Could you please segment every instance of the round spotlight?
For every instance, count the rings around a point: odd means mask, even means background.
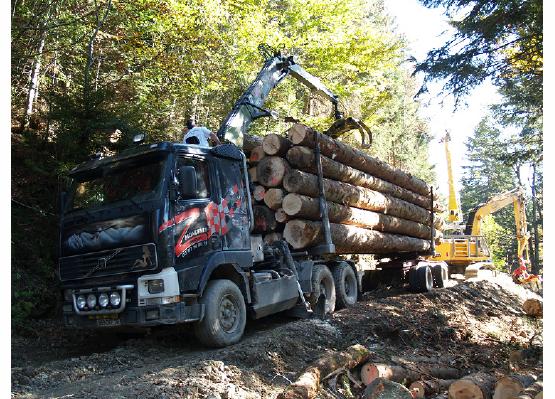
[[[81,310],[86,306],[86,299],[83,295],[79,295],[76,300],[77,307]]]
[[[95,295],[91,293],[87,297],[86,303],[87,301],[87,306],[90,308],[94,308],[96,305],[97,300]]]
[[[108,306],[109,302],[109,297],[107,293],[101,293],[98,300],[100,306],[104,308]]]
[[[117,292],[112,292],[110,295],[110,302],[112,306],[117,307],[119,306],[121,301],[121,297],[119,293]]]

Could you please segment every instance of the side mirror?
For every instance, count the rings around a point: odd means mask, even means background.
[[[195,168],[192,166],[182,166],[179,168],[178,175],[179,187],[182,200],[183,199],[189,199],[197,197],[197,176]]]

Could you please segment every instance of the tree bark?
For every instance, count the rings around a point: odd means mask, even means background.
[[[519,394],[526,388],[531,385],[535,382],[535,378],[531,376],[527,375],[515,374],[511,374],[498,379],[495,385],[495,390],[493,395],[493,399],[512,399]]]
[[[266,155],[262,146],[255,146],[257,147],[253,148],[251,152],[250,151],[249,162],[251,164],[256,164],[263,159]]]
[[[406,201],[427,209],[431,209],[431,195],[425,196],[413,192],[373,176],[354,168],[332,160],[326,156],[321,156],[321,164],[324,177],[374,190]],[[287,153],[287,159],[292,166],[309,173],[316,174],[316,161],[314,151],[308,147],[294,146]],[[438,202],[433,210],[439,211],[441,207]]]
[[[543,302],[539,300],[534,298],[530,298],[525,301],[522,306],[523,311],[528,315],[534,317],[543,317]]]
[[[261,205],[253,205],[254,223],[254,227],[253,232],[258,233],[266,233],[275,230],[277,223],[275,219],[274,212],[265,206]]]
[[[278,399],[310,399],[316,397],[318,392],[321,380],[339,368],[351,369],[368,359],[370,353],[363,345],[356,344],[341,352],[335,352],[323,357],[318,360],[301,374],[298,379],[277,396]]]
[[[263,141],[261,137],[247,134],[244,134],[243,139],[243,152],[246,154],[250,154],[251,151],[257,146],[261,146]]]
[[[267,187],[274,187],[281,186],[284,176],[288,173],[290,169],[289,165],[285,159],[279,157],[273,156],[267,156],[260,161],[257,166],[257,176],[259,183]]]
[[[432,396],[447,391],[449,387],[455,380],[435,379],[431,380],[424,380],[416,381],[410,384],[409,389],[413,394],[415,398],[424,398]]]
[[[327,204],[330,222],[341,224],[346,224],[360,227],[410,236],[425,239],[430,239],[431,235],[431,229],[423,224],[395,217],[357,208],[345,206],[328,201]],[[285,195],[282,205],[285,212],[291,217],[315,220],[320,220],[320,213],[319,200],[317,199],[293,193]]]
[[[40,74],[42,57],[47,35],[45,30],[41,36],[41,37],[36,57],[33,66],[30,79],[27,99],[27,103],[24,114],[23,119],[23,128],[25,129],[29,127],[31,116],[34,111],[34,104],[38,96],[39,85],[40,79]]]
[[[386,254],[400,252],[421,252],[430,250],[430,242],[421,239],[370,230],[352,226],[330,223],[332,240],[335,245],[337,253],[368,254]],[[323,232],[322,223],[296,219],[288,222],[285,227],[283,235],[286,240],[295,249],[301,249],[311,247],[323,242]]]
[[[267,190],[266,194],[264,197],[264,202],[271,210],[276,210],[282,207],[282,202],[285,195],[286,194],[283,189],[279,188],[272,188]]]
[[[431,223],[431,216],[430,212],[423,208],[403,200],[399,199],[365,188],[355,186],[350,184],[328,179],[323,179],[325,196],[328,201],[383,213],[422,223],[428,225]],[[283,180],[283,186],[287,191],[304,195],[315,198],[319,196],[317,176],[307,173],[292,169]]]
[[[483,372],[479,372],[479,373],[468,375],[454,382],[449,386],[448,393],[448,399],[489,399],[493,390],[495,382],[495,377]]]
[[[378,378],[373,381],[369,386],[367,386],[362,395],[362,399],[413,399],[413,397],[408,389],[399,383],[393,382],[383,378]]]
[[[377,378],[382,378],[402,383],[409,383],[420,380],[424,376],[426,376],[443,379],[454,379],[460,377],[460,371],[456,369],[447,367],[418,367],[418,370],[414,370],[408,369],[402,366],[379,363],[367,363],[361,367],[361,379],[363,383],[367,385]]]
[[[285,155],[292,144],[291,144],[290,140],[285,137],[274,134],[270,134],[264,137],[262,146],[264,151],[267,155],[275,156],[279,156],[281,157]]]
[[[295,124],[289,129],[288,138],[296,145],[301,145],[314,148],[317,135],[319,141],[321,153],[329,158],[347,165],[356,165],[356,168],[370,174],[422,195],[428,196],[430,192],[429,186],[423,181],[407,173],[393,167],[386,163],[363,152],[355,149],[350,146],[325,135],[323,135],[308,127],[300,124]]]

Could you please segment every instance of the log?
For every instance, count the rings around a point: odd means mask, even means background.
[[[293,124],[288,132],[288,137],[294,145],[301,145],[314,148],[317,135],[319,141],[321,153],[326,156],[338,162],[351,166],[356,165],[356,168],[370,174],[422,195],[428,196],[430,192],[429,186],[422,180],[415,177],[380,160],[328,136],[323,135],[304,125],[300,124]]]
[[[290,218],[284,210],[283,208],[280,208],[276,210],[275,215],[274,215],[277,222],[280,223],[286,223]]]
[[[365,188],[324,178],[323,180],[325,196],[327,200],[341,204],[391,215],[414,221],[428,225],[431,223],[431,216],[430,212],[421,207],[400,199],[396,198]],[[315,198],[319,196],[317,177],[318,176],[297,170],[291,169],[287,174],[283,180],[283,186],[287,191],[304,195]]]
[[[257,146],[262,145],[263,141],[261,137],[247,134],[243,134],[243,152],[246,154],[250,154],[251,151]]]
[[[341,224],[345,224],[387,232],[401,234],[424,239],[430,239],[431,235],[431,228],[419,223],[358,208],[350,207],[327,201],[328,213],[330,222]],[[320,213],[319,200],[314,198],[293,193],[285,195],[282,204],[283,209],[289,216],[293,217],[314,220],[321,220]]]
[[[257,173],[257,167],[250,167],[248,170],[250,182],[254,183],[258,182]]]
[[[260,161],[257,166],[257,176],[259,183],[267,187],[274,187],[281,186],[284,176],[288,173],[290,169],[289,165],[285,159],[280,157],[272,156],[267,156]]]
[[[282,239],[282,234],[277,232],[273,232],[265,235],[263,240],[264,242],[265,243],[269,245],[276,241],[278,241]]]
[[[373,381],[370,385],[366,387],[362,395],[362,399],[412,399],[413,397],[411,393],[407,388],[400,384],[383,378],[378,378]]]
[[[260,185],[256,185],[253,191],[253,198],[257,201],[263,201],[266,191],[265,187],[264,187]]]
[[[279,188],[271,188],[268,189],[264,198],[264,202],[271,210],[276,210],[282,207],[282,202],[285,195],[286,194],[283,189]]]
[[[518,395],[514,395],[514,399],[538,399],[543,397],[543,381],[536,381],[522,392]]]
[[[249,159],[249,163],[254,165],[255,164],[256,164],[266,156],[262,146],[257,146],[251,151]]]
[[[534,298],[530,298],[525,301],[522,306],[523,311],[528,315],[534,317],[543,317],[543,302],[539,300]]]
[[[292,144],[288,138],[275,134],[270,134],[264,137],[262,146],[264,151],[268,155],[274,156],[273,155],[281,157],[285,155]]]
[[[495,382],[495,377],[483,372],[472,374],[457,380],[450,385],[448,391],[448,399],[489,399],[493,390]]]
[[[319,359],[301,374],[298,379],[277,396],[278,399],[299,399],[314,398],[318,392],[321,380],[329,375],[338,369],[343,368],[347,370],[355,367],[359,364],[367,360],[371,353],[362,345],[356,344],[341,352],[334,352]]]
[[[266,233],[275,230],[277,223],[275,219],[274,212],[265,206],[261,205],[253,205],[254,226],[253,233]]]
[[[422,239],[386,233],[365,229],[359,227],[330,223],[330,227],[332,240],[335,245],[337,253],[368,254],[387,254],[401,252],[424,252],[430,250],[430,242]],[[301,249],[311,247],[323,242],[323,232],[322,223],[311,221],[297,219],[286,222],[283,235],[286,241],[295,249]]]
[[[426,209],[431,209],[431,200],[430,195],[426,196],[421,195],[408,190],[378,178],[354,168],[335,161],[325,156],[321,156],[321,164],[324,177],[343,182],[367,188],[402,199],[406,201],[417,205]],[[292,166],[309,173],[316,174],[316,158],[313,150],[307,147],[297,146],[293,146],[287,153],[287,159]],[[439,211],[441,207],[437,202],[434,210]]]
[[[448,390],[449,386],[456,380],[436,379],[431,380],[422,380],[416,381],[410,384],[409,389],[415,398],[425,398],[431,396],[436,395]]]
[[[402,366],[379,363],[367,363],[361,367],[361,379],[363,383],[367,385],[377,378],[383,378],[397,382],[409,383],[420,380],[424,376],[432,377],[440,379],[455,379],[460,377],[460,372],[458,369],[447,367],[437,367],[439,366],[425,367],[419,366],[417,370],[408,369]]]
[[[526,388],[531,385],[536,381],[532,376],[519,374],[512,374],[510,375],[504,376],[497,380],[494,392],[493,399],[512,399],[519,394]]]

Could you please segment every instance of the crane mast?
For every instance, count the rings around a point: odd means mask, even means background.
[[[462,221],[460,208],[456,194],[453,175],[452,166],[451,155],[449,147],[449,143],[451,139],[449,132],[447,132],[442,140],[444,144],[445,151],[447,164],[448,184],[449,189],[448,208],[449,213],[448,216],[447,221],[454,224],[458,224]]]

